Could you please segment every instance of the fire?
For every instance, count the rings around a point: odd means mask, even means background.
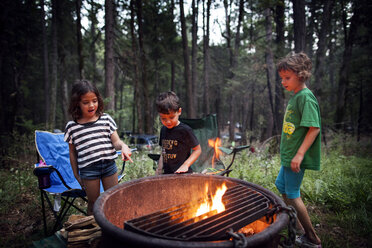
[[[215,151],[212,159],[212,168],[216,167],[215,166],[215,160],[219,160],[219,155],[220,157],[221,152],[218,147],[222,146],[221,145],[221,139],[217,137],[215,140],[211,139],[208,140],[208,142],[209,146],[214,148]]]
[[[214,195],[211,196],[211,199],[209,199],[208,194],[208,184],[206,184],[206,188],[205,189],[206,193],[203,201],[200,205],[195,214],[195,218],[206,213],[211,212],[213,211],[215,215],[216,214],[222,212],[225,210],[225,206],[222,201],[222,198],[225,193],[227,189],[225,182],[221,187],[218,187]]]
[[[242,228],[237,232],[243,233],[243,234],[248,237],[263,231],[264,230],[269,226],[271,225],[266,219],[266,217],[262,217],[261,219],[257,220]],[[274,222],[276,218],[276,217],[274,214],[273,219]]]

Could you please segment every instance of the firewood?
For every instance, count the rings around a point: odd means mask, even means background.
[[[71,237],[68,238],[68,243],[80,242],[84,241],[88,241],[93,238],[100,237],[102,233],[100,232],[102,231],[98,231],[96,232],[86,236],[73,237],[69,238]]]
[[[64,225],[65,229],[68,231],[72,229],[75,229],[80,228],[84,226],[87,226],[91,224],[95,223],[95,220],[93,216],[89,216],[81,218],[74,220],[65,222]]]
[[[82,229],[71,231],[68,233],[68,238],[73,237],[79,236],[83,236],[90,235],[90,234],[100,230],[101,228],[96,226],[96,227],[88,229]]]

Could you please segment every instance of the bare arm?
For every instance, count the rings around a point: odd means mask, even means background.
[[[84,190],[85,188],[79,174],[79,171],[77,161],[77,155],[75,147],[75,145],[69,143],[69,150],[70,162],[73,172],[74,176],[79,183]]]
[[[134,161],[131,159],[131,155],[132,155],[131,151],[127,145],[120,139],[116,131],[111,135],[111,140],[116,150],[121,150],[121,152],[122,160],[126,161],[128,160],[132,162]]]
[[[319,134],[320,130],[320,128],[314,127],[309,127],[309,129],[300,147],[291,162],[291,167],[292,171],[298,173],[300,170],[300,166],[304,157],[305,154],[310,147],[313,143],[316,138]]]
[[[202,151],[201,148],[200,144],[193,148],[192,149],[193,151],[189,157],[180,167],[175,173],[178,173],[187,172],[189,168],[197,159],[200,155]]]

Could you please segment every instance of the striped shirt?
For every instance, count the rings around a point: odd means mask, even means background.
[[[74,121],[70,121],[66,124],[64,140],[69,143],[75,145],[76,150],[77,154],[77,159],[78,167],[81,168],[85,167],[95,162],[103,160],[112,160],[117,158],[117,154],[111,140],[111,136],[117,128],[115,121],[107,114],[104,114],[99,117],[97,121],[88,123],[80,124]]]

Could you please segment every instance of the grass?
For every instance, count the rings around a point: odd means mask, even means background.
[[[333,137],[326,147],[322,148],[322,168],[320,172],[312,171],[306,171],[302,187],[302,196],[310,214],[311,219],[322,241],[323,247],[371,247],[372,241],[372,161],[370,156],[371,146],[370,141],[356,143],[353,138],[348,136],[339,135]],[[12,145],[8,147],[1,159],[0,180],[0,247],[30,247],[32,240],[40,240],[43,236],[43,228],[39,194],[36,177],[32,173],[33,163],[36,162],[33,137],[14,135]],[[271,149],[257,148],[258,152],[252,154],[248,151],[244,151],[236,157],[230,176],[258,184],[278,194],[274,182],[280,167],[279,155],[270,153]],[[148,157],[146,152],[134,152],[133,157],[134,163],[127,163],[124,181],[154,175],[153,162]],[[48,224],[52,224],[52,215],[48,212]],[[226,156],[222,159],[227,164],[232,157]]]

